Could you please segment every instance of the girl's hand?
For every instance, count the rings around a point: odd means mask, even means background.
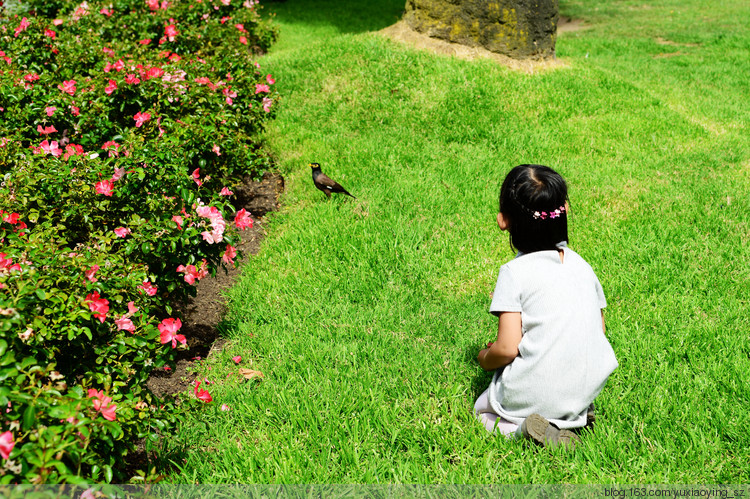
[[[481,350],[479,353],[477,358],[478,362],[483,369],[487,369],[484,363],[488,352],[490,348],[490,347],[495,343],[491,341],[487,343],[487,348]]]

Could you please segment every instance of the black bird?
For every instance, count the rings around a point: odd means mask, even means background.
[[[312,169],[312,177],[315,187],[322,191],[329,199],[332,192],[333,193],[343,193],[356,199],[357,198],[352,195],[343,187],[339,184],[331,179],[326,175],[322,173],[320,163],[311,163],[309,165]]]

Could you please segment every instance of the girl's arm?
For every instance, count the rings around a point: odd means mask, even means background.
[[[520,312],[503,312],[499,315],[497,340],[488,348],[481,350],[478,356],[478,360],[481,367],[486,370],[494,370],[511,363],[519,354],[518,347],[522,338],[522,325]]]

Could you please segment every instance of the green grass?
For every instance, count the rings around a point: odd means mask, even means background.
[[[561,1],[561,13],[587,22],[588,30],[560,34],[556,51],[567,67],[525,74],[485,61],[468,62],[415,50],[371,33],[393,23],[401,15],[404,1],[297,1],[267,4],[281,25],[281,40],[261,64],[276,77],[284,98],[267,140],[288,182],[281,212],[271,215],[261,253],[247,260],[242,278],[229,295],[231,309],[225,325],[231,345],[204,366],[216,402],[184,421],[177,440],[192,446],[170,481],[210,483],[747,483],[750,479],[750,341],[750,194],[749,88],[750,4],[741,0],[719,2],[709,8],[700,0],[644,2],[604,0]],[[509,168],[525,161],[546,164],[558,169],[569,181],[572,209],[571,244],[596,270],[608,296],[607,333],[621,363],[597,401],[598,424],[575,453],[551,451],[489,435],[472,417],[472,405],[491,378],[474,361],[479,348],[494,336],[496,321],[486,312],[498,268],[513,255],[494,222],[499,185]],[[314,161],[358,197],[327,200],[311,183],[309,161]],[[262,383],[239,383],[231,357],[240,354],[244,365],[266,373]]]

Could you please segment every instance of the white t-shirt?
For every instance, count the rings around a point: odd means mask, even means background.
[[[614,352],[603,332],[601,314],[606,302],[602,288],[590,265],[571,249],[561,244],[565,256],[562,263],[557,250],[519,254],[512,260],[501,267],[489,311],[497,316],[501,312],[521,312],[523,336],[519,346],[519,356],[503,369],[497,369],[489,389],[489,402],[494,411],[508,421],[519,424],[532,413],[538,413],[561,428],[581,427],[585,425],[587,408],[603,388],[608,377],[618,365]]]

